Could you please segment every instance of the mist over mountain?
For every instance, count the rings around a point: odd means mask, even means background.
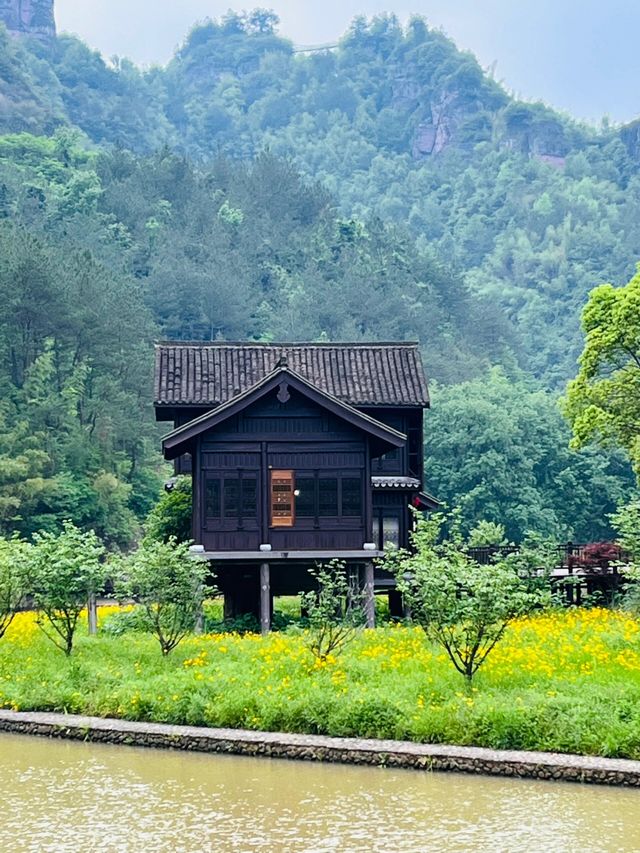
[[[606,5],[594,0],[546,0],[515,2],[508,0],[417,0],[413,4],[383,0],[329,0],[323,3],[302,3],[295,0],[279,0],[270,4],[282,19],[282,33],[298,44],[314,44],[337,41],[355,16],[391,12],[406,22],[412,13],[423,15],[432,27],[444,29],[462,49],[472,50],[484,67],[495,66],[496,76],[524,99],[543,100],[582,119],[598,122],[605,115],[618,122],[629,121],[640,115],[638,84],[640,77],[640,57],[636,48],[636,34],[640,29],[640,5],[623,0],[614,0]],[[223,15],[229,7],[229,0],[186,0],[180,3],[153,3],[149,0],[93,0],[57,0],[58,28],[76,33],[107,56],[127,56],[140,63],[165,63],[195,21]]]

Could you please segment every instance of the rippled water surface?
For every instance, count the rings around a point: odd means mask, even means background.
[[[640,793],[629,790],[475,777],[201,755],[64,742],[0,735],[0,851],[113,851],[118,853],[168,851],[371,851],[597,851],[640,851]]]

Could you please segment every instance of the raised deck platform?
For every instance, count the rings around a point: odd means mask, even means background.
[[[384,551],[374,550],[306,551],[244,551],[222,552],[200,551],[193,549],[193,555],[213,562],[219,561],[228,562],[241,562],[272,563],[276,561],[301,561],[308,562],[336,560],[349,560],[368,561],[384,557]]]

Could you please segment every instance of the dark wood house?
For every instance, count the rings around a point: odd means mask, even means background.
[[[411,520],[410,505],[429,510],[436,503],[423,492],[423,412],[429,405],[428,387],[417,343],[334,344],[166,343],[156,346],[155,403],[157,420],[173,422],[173,430],[162,439],[165,458],[174,461],[178,473],[191,473],[193,481],[193,537],[196,549],[215,564],[218,584],[224,594],[227,615],[254,611],[268,629],[273,594],[296,594],[306,585],[308,565],[340,557],[360,572],[372,599],[374,583],[391,585],[390,578],[374,577],[373,562],[385,546],[407,546]]]

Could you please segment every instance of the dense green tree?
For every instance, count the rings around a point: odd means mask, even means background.
[[[521,542],[530,531],[558,541],[598,541],[612,537],[609,515],[629,494],[633,486],[631,472],[620,454],[586,450],[579,453],[568,448],[570,434],[560,414],[556,397],[523,381],[511,381],[498,369],[484,376],[449,388],[437,387],[433,393],[433,409],[427,416],[426,439],[426,475],[429,488],[450,506],[460,506],[465,532],[482,520],[504,525],[509,541]]]
[[[30,525],[42,504],[54,500],[59,488],[59,483],[52,475],[52,465],[50,457],[46,450],[47,436],[42,433],[33,433],[26,419],[16,420],[16,411],[5,403],[0,414],[0,534],[7,535],[16,531],[31,532]]]
[[[162,471],[150,409],[150,342],[155,334],[183,338],[340,339],[418,338],[430,373],[440,384],[428,432],[433,491],[464,504],[466,524],[504,521],[511,539],[532,527],[558,537],[602,538],[609,533],[606,515],[624,495],[629,478],[618,456],[594,450],[569,455],[553,397],[535,387],[562,388],[583,345],[577,317],[587,294],[599,281],[627,281],[639,256],[640,174],[629,134],[586,128],[542,105],[518,103],[447,38],[416,17],[404,28],[393,15],[356,19],[337,48],[314,54],[295,53],[268,11],[256,10],[197,25],[167,67],[142,72],[124,59],[106,60],[70,35],[48,44],[13,40],[0,31],[0,144],[0,342],[4,472],[0,477],[1,531],[57,530],[65,517],[98,530],[110,545],[128,545],[156,498]],[[482,397],[478,378],[497,362],[512,376],[533,375],[540,385],[492,379],[490,397]],[[471,451],[450,424],[465,423],[475,446]],[[458,471],[450,462],[456,453],[463,461]],[[458,391],[443,385],[468,380]]]
[[[610,535],[607,515],[624,495],[630,481],[618,457],[593,451],[574,455],[565,448],[567,437],[553,396],[486,370],[493,360],[512,365],[520,353],[517,339],[486,296],[474,295],[453,268],[441,263],[428,246],[418,250],[409,233],[375,218],[340,217],[326,189],[303,180],[293,164],[266,153],[249,165],[220,158],[204,171],[166,150],[146,159],[119,150],[97,156],[82,149],[78,139],[59,134],[51,141],[22,136],[0,139],[0,163],[9,215],[0,224],[0,286],[7,308],[0,322],[0,345],[5,348],[5,454],[14,464],[5,468],[3,516],[4,531],[56,530],[65,517],[97,530],[109,544],[128,544],[159,491],[159,466],[150,409],[149,343],[153,334],[152,314],[164,336],[180,338],[333,339],[420,338],[430,374],[442,381],[471,380],[458,388],[438,388],[428,423],[428,472],[432,489],[445,499],[462,505],[468,527],[483,519],[506,525],[508,538],[519,539],[531,528],[561,538],[596,539]],[[552,217],[555,202],[548,193],[536,206],[536,216]],[[38,189],[36,206],[22,191],[25,182]]]
[[[356,19],[336,49],[317,54],[293,54],[291,43],[277,34],[274,13],[259,9],[249,13],[233,14],[195,26],[169,65],[143,73],[123,59],[107,62],[76,39],[64,35],[48,46],[0,39],[0,61],[5,97],[0,114],[0,130],[50,132],[62,124],[77,126],[92,142],[148,151],[170,146],[206,163],[221,153],[248,161],[267,147],[275,155],[292,157],[295,167],[333,192],[341,216],[366,221],[375,216],[407,228],[420,247],[441,260],[477,294],[486,295],[503,322],[509,324],[520,366],[557,389],[570,377],[582,344],[577,313],[589,290],[599,282],[627,280],[640,253],[640,238],[636,225],[640,211],[640,178],[630,135],[605,126],[599,131],[581,126],[545,106],[515,101],[469,55],[458,51],[451,40],[416,17],[404,29],[393,15]],[[102,200],[99,185],[89,169],[63,181],[65,199],[52,198],[39,180],[22,184],[21,213],[40,220],[53,208],[90,209]],[[139,202],[127,181],[101,190],[121,208],[112,227],[147,228],[149,241],[162,246],[166,223],[155,209],[138,218]],[[200,309],[189,321],[196,335],[214,326]],[[136,274],[147,275],[149,247],[138,247]],[[217,309],[216,288],[205,288],[210,314]],[[63,159],[55,167],[60,178],[67,165]],[[190,184],[183,169],[184,193]]]
[[[609,284],[601,286],[592,291],[582,315],[582,321],[586,339],[577,377],[569,383],[564,408],[573,429],[575,447],[582,447],[594,441],[623,448],[631,460],[637,475],[640,476],[640,268],[625,287],[616,288]]]
[[[65,517],[97,530],[109,544],[125,545],[133,539],[138,525],[133,506],[141,503],[148,512],[150,497],[157,492],[159,477],[139,473],[157,468],[149,404],[151,320],[139,285],[128,274],[103,267],[87,250],[78,250],[59,229],[62,222],[93,216],[81,202],[75,202],[73,211],[63,210],[57,177],[50,183],[41,175],[46,198],[51,194],[51,221],[47,216],[26,228],[19,213],[0,222],[0,292],[4,307],[0,321],[0,349],[3,353],[0,383],[3,390],[1,455],[5,463],[0,478],[0,529],[28,534],[40,529],[55,530]],[[55,156],[50,149],[43,153],[57,163]],[[36,171],[42,167],[44,158],[37,163]],[[77,168],[77,175],[90,173]]]
[[[191,478],[187,476],[182,476],[175,479],[170,489],[164,491],[162,495],[146,519],[145,528],[147,537],[153,541],[167,542],[172,539],[181,544],[192,540],[192,487]]]

